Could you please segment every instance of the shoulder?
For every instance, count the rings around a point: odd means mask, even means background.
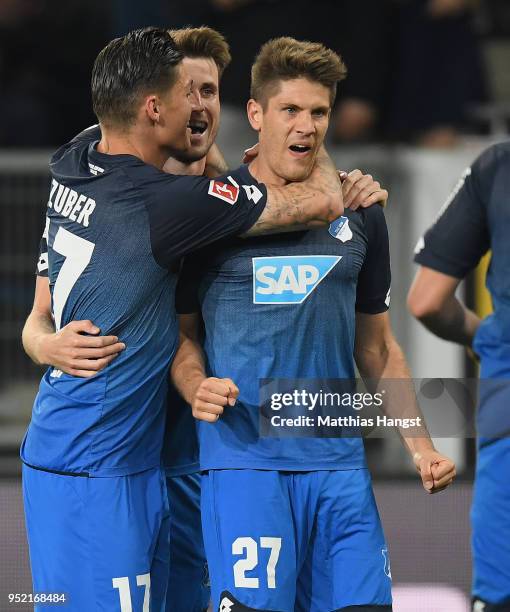
[[[372,238],[382,231],[387,232],[387,227],[384,209],[381,205],[375,204],[367,208],[357,210],[355,214],[359,213],[363,223],[367,235]]]
[[[503,142],[491,146],[486,149],[478,156],[467,172],[474,174],[478,180],[482,181],[487,180],[492,180],[496,174],[502,171],[508,172],[510,161],[510,142]]]
[[[100,126],[96,124],[87,128],[81,132],[70,141],[57,149],[52,155],[50,163],[57,163],[65,154],[65,153],[73,149],[87,149],[90,143],[100,140],[101,136]]]

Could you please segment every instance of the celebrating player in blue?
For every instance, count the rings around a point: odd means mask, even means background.
[[[508,179],[510,167],[510,143],[504,143],[488,148],[467,170],[434,224],[417,243],[415,260],[421,266],[408,295],[409,309],[428,329],[438,336],[473,349],[480,359],[480,379],[487,379],[480,386],[480,402],[477,417],[478,434],[477,447],[478,451],[472,511],[473,595],[473,612],[503,612],[510,609],[510,489],[509,485],[510,447],[509,384],[503,379],[510,379],[510,253],[509,246]],[[459,301],[455,294],[459,284],[477,265],[481,258],[489,249],[493,251],[487,281],[495,312],[483,320]]]
[[[387,231],[382,207],[376,206],[357,212],[347,211],[327,228],[261,239],[228,239],[187,257],[177,290],[177,306],[181,314],[181,344],[172,366],[173,379],[199,420],[200,461],[202,470],[202,522],[215,612],[278,611],[391,610],[391,579],[388,554],[366,466],[361,438],[276,438],[259,436],[259,380],[265,378],[354,378],[354,357],[363,377],[410,378],[404,357],[391,332],[388,314],[390,275]],[[250,123],[260,136],[258,158],[238,171],[244,182],[262,181],[274,186],[308,177],[326,132],[337,83],[346,75],[341,58],[321,45],[282,38],[264,45],[252,69],[252,99],[247,106]],[[422,438],[405,438],[405,443],[429,493],[450,485],[455,473],[453,464],[435,450],[426,432]],[[198,340],[199,310],[205,325],[204,355]]]
[[[340,186],[333,166],[325,153],[320,156],[308,182],[269,189],[234,172],[214,180],[198,177],[176,177],[161,171],[169,156],[184,154],[191,146],[192,131],[191,112],[201,112],[201,99],[182,61],[183,57],[167,31],[147,27],[110,42],[97,57],[92,76],[92,99],[101,127],[87,130],[56,152],[50,164],[52,176],[44,238],[48,241],[39,263],[40,272],[48,271],[48,281],[38,278],[33,315],[47,321],[47,282],[50,288],[52,312],[57,331],[72,321],[91,321],[113,341],[115,354],[125,347],[100,373],[82,379],[51,367],[42,380],[22,449],[24,502],[35,592],[65,592],[72,610],[163,610],[168,574],[168,504],[165,479],[160,466],[167,390],[167,371],[179,338],[173,300],[180,257],[223,237],[254,234],[328,223],[343,211]],[[102,346],[104,338],[88,338],[90,350]],[[73,372],[91,374],[84,359]]]
[[[177,393],[170,388],[163,452],[163,464],[165,468],[169,505],[170,539],[170,562],[166,612],[201,612],[207,608],[209,596],[200,514],[200,484],[198,450],[194,420],[188,407]],[[207,153],[209,155],[208,167],[214,161],[218,174],[226,170],[217,154],[211,161],[210,154],[219,127],[219,80],[230,59],[228,45],[219,33],[207,27],[174,30],[170,33],[184,56],[183,64],[193,80],[193,86],[200,94],[203,109],[192,111],[190,122],[192,133],[189,150],[179,156],[179,161],[172,157],[165,163],[164,170],[173,174],[200,175],[204,173]],[[126,346],[114,336],[98,336],[99,330],[91,321],[73,321],[55,333],[51,309],[51,299],[46,266],[38,272],[37,300],[25,326],[23,340],[26,349],[36,363],[51,365],[70,374],[87,377],[106,367]],[[363,176],[359,170],[353,170],[343,185],[343,193],[352,208],[369,203],[375,199],[362,200],[364,188],[369,188],[370,194],[384,202],[388,193]]]

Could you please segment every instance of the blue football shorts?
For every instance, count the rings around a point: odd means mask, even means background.
[[[66,600],[64,605],[35,605],[36,612],[71,610],[75,612],[160,612],[164,611],[169,570],[169,527],[168,504],[165,476],[160,468],[122,477],[93,478],[58,474],[39,470],[23,465],[23,493],[34,593],[64,593]]]
[[[472,528],[473,575],[473,597],[492,604],[506,603],[510,611],[510,439],[505,438],[494,440],[480,440],[479,445],[471,516]]]
[[[250,609],[284,612],[330,612],[353,606],[391,606],[391,574],[388,553],[372,489],[369,472],[365,469],[337,471],[291,472],[240,469],[236,470],[212,470],[202,475],[202,515],[204,539],[211,579],[213,610],[235,610],[238,602]]]
[[[170,564],[166,612],[203,612],[207,609],[210,598],[210,588],[203,540],[200,507],[200,473],[194,473],[180,476],[167,476],[167,487],[170,512]]]

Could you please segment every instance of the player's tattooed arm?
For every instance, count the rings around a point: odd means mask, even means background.
[[[226,406],[234,406],[240,390],[231,379],[223,378],[207,377],[204,356],[200,341],[201,319],[198,313],[193,314],[183,314],[179,316],[179,323],[180,331],[179,346],[171,366],[171,377],[173,384],[186,401],[191,406],[193,415],[197,419],[213,423],[217,421],[223,413]]]
[[[314,168],[308,179],[298,183],[293,183],[280,187],[267,186],[268,193],[266,206],[258,220],[244,235],[248,236],[298,230],[327,225],[342,215],[344,210],[342,196],[342,189],[335,166],[323,147],[319,152]]]
[[[392,332],[388,313],[366,314],[357,312],[356,319],[355,359],[361,375],[371,392],[384,390],[382,410],[386,416],[392,419],[412,419],[416,425],[411,430],[397,427],[398,432],[421,478],[425,490],[430,493],[439,492],[451,484],[456,474],[454,463],[435,449],[426,426],[424,418],[418,405],[413,383],[405,357]]]
[[[389,195],[387,190],[382,187],[380,183],[369,174],[363,174],[361,170],[356,169],[349,172],[338,170],[338,176],[342,184],[342,190],[344,207],[354,211],[360,207],[367,208],[376,203],[386,208]],[[258,156],[259,150],[259,144],[257,143],[244,151],[242,162],[246,164],[251,163]]]
[[[49,287],[49,282],[47,277],[38,276],[36,280],[36,288],[33,308],[27,319],[22,334],[22,340],[25,351],[37,365],[43,365],[52,366],[68,374],[80,377],[90,377],[106,367],[126,346],[115,336],[99,336],[100,330],[90,320],[73,321],[56,333],[51,312],[51,299]]]

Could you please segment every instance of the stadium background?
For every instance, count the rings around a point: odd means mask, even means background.
[[[31,592],[20,492],[18,447],[27,424],[41,371],[24,356],[20,341],[21,327],[31,307],[38,240],[42,231],[48,184],[47,165],[51,150],[94,121],[90,108],[89,75],[93,58],[107,40],[134,27],[151,24],[172,27],[207,23],[223,32],[231,44],[234,61],[224,76],[222,125],[219,142],[231,166],[238,164],[241,151],[255,140],[244,118],[242,103],[248,96],[248,69],[257,48],[268,37],[287,34],[325,42],[343,55],[351,74],[342,88],[332,121],[329,149],[340,169],[359,168],[376,176],[391,192],[387,215],[391,240],[393,278],[391,314],[396,335],[406,353],[415,377],[462,377],[477,374],[462,350],[436,339],[424,331],[406,312],[405,297],[413,275],[412,252],[419,235],[432,221],[465,168],[486,145],[508,138],[510,119],[510,7],[506,0],[183,0],[173,2],[125,0],[110,1],[0,0],[0,549],[0,611],[24,608],[8,606],[7,593]],[[376,493],[391,553],[397,612],[418,611],[459,612],[467,610],[470,581],[469,514],[474,458],[473,440],[437,439],[438,448],[456,459],[460,475],[454,487],[438,496],[426,497],[397,440],[372,440],[368,449]],[[490,305],[483,291],[483,268],[461,287],[469,303],[483,314]]]

